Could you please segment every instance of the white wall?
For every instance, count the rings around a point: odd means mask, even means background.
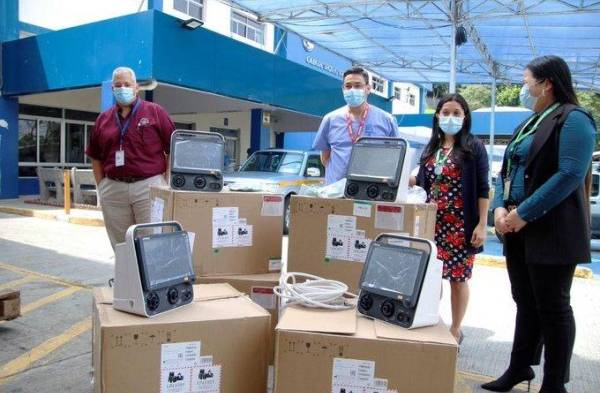
[[[137,12],[147,10],[147,0],[19,0],[19,20],[21,21],[53,30],[57,30],[112,18]]]
[[[197,131],[209,131],[210,127],[233,129],[240,129],[240,161],[243,162],[246,158],[246,151],[250,146],[251,112],[246,112],[211,113],[196,114],[174,115],[171,116],[174,122],[195,123]],[[224,126],[224,118],[228,118],[228,125]]]
[[[265,22],[264,37],[264,46],[258,43],[235,34],[231,33],[231,17],[232,7],[219,0],[204,0],[203,19],[204,23],[203,27],[258,48],[271,52],[274,50],[274,26]],[[188,19],[189,15],[175,10],[173,6],[173,0],[163,0],[163,12],[171,15],[183,20]],[[242,11],[236,10],[240,13],[256,20],[254,15]]]
[[[420,88],[413,84],[407,83],[393,82],[393,88],[400,88],[402,93],[401,100],[393,99],[392,104],[392,114],[419,114],[420,94]],[[407,95],[407,88],[409,93],[415,96],[415,100],[414,105],[410,105],[410,103],[406,101]],[[392,90],[393,95],[394,90]]]

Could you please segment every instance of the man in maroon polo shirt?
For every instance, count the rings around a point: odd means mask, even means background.
[[[118,67],[113,71],[112,82],[113,95],[118,103],[98,116],[86,153],[92,160],[92,165],[106,228],[113,250],[117,243],[124,242],[127,229],[133,224],[150,222],[150,212],[149,187],[154,184],[167,185],[166,179],[169,160],[170,138],[175,127],[166,111],[155,103],[144,101],[138,97],[138,87],[134,71],[126,67]]]

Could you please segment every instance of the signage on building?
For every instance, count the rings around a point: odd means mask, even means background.
[[[287,48],[286,55],[287,59],[319,71],[323,73],[341,80],[343,75],[343,71],[353,66],[350,60],[319,46],[313,42],[292,32],[288,32],[287,37]]]
[[[322,62],[318,59],[312,56],[307,56],[305,60],[307,64],[309,64],[313,66],[321,69],[338,77],[342,77],[343,73],[340,70],[329,64],[326,64]]]

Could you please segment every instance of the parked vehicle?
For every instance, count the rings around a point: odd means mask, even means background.
[[[284,233],[287,233],[289,226],[289,204],[291,196],[298,193],[302,185],[317,185],[324,184],[325,169],[321,163],[319,151],[301,151],[277,149],[255,151],[242,165],[238,171],[224,177],[224,184],[233,189],[261,190],[268,192],[281,194],[285,197],[284,214]]]

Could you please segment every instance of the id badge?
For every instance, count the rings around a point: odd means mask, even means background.
[[[510,193],[511,181],[509,180],[505,180],[504,183],[503,196],[503,200],[506,201],[509,199]]]
[[[125,163],[125,159],[124,150],[117,150],[115,153],[115,166],[118,167],[123,166]]]

